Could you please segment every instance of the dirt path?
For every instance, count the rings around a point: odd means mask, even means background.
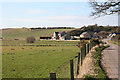
[[[107,43],[111,46],[110,47],[105,49],[104,51],[103,49],[102,55],[103,55],[102,59],[103,67],[104,67],[108,77],[111,78],[118,78],[118,54],[120,51],[120,47],[119,47],[116,45],[109,43]],[[103,39],[105,40],[102,40],[106,42],[106,41],[110,39]],[[118,50],[119,50],[119,51],[118,52]]]

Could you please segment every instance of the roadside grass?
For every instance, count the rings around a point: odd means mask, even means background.
[[[97,51],[94,53],[92,53],[93,57],[93,58],[95,61],[94,66],[94,70],[95,74],[98,74],[94,76],[88,75],[86,75],[84,76],[85,80],[97,80],[95,79],[99,80],[104,79],[106,80],[107,79],[108,80],[108,77],[107,77],[103,68],[101,64],[101,60],[100,62],[101,58],[101,55],[102,57],[101,52],[106,48],[110,46],[102,46],[94,49]]]
[[[120,41],[114,41],[108,40],[109,43],[112,43],[116,45],[120,46]]]
[[[3,50],[2,57],[2,72],[3,78],[48,78],[50,72],[54,72],[55,71],[59,68],[66,62],[67,62],[75,56],[78,54],[76,53],[80,51],[79,50],[77,47],[73,46],[46,46],[42,47],[30,46],[3,46],[2,49]]]
[[[106,75],[105,75],[101,65],[100,63],[102,62],[100,62],[101,56],[102,49],[103,50],[107,47],[103,46],[102,47],[96,48],[96,53],[93,53],[93,56],[96,61],[95,66],[94,64],[95,68],[95,73],[97,73],[96,79],[97,78],[106,78]]]

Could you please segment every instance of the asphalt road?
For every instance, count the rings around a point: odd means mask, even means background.
[[[103,66],[107,74],[108,77],[114,79],[114,78],[118,78],[118,72],[120,72],[120,70],[118,71],[118,69],[120,67],[120,65],[118,65],[118,59],[120,60],[120,58],[118,58],[120,56],[120,47],[117,46],[118,45],[112,44],[107,42],[111,46],[109,48],[107,48],[105,50],[103,50],[102,55],[104,56],[102,57],[102,63],[103,63]],[[105,42],[111,38],[102,40]],[[119,64],[120,64],[120,61]],[[119,74],[120,77],[120,74]],[[119,79],[120,80],[120,78]],[[119,66],[119,67],[118,66]]]

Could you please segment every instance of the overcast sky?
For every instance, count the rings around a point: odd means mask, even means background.
[[[1,14],[2,20],[1,28],[14,28],[19,27],[17,28],[24,27],[29,27],[52,26],[60,26],[77,27],[77,28],[80,27],[94,24],[103,25],[118,25],[118,17],[117,15],[113,15],[101,17],[96,19],[95,18],[90,16],[92,9],[87,1],[85,2],[2,2],[1,5],[1,10],[2,16]]]

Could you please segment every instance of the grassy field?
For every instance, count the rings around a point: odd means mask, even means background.
[[[52,36],[53,32],[58,31],[71,30],[69,29],[52,29],[36,30],[32,31],[29,29],[10,29],[6,30],[2,30],[3,34],[2,34],[4,39],[2,41],[2,45],[10,45],[8,46],[2,46],[2,77],[5,78],[48,78],[50,72],[54,72],[58,69],[64,64],[77,55],[78,55],[77,53],[79,52],[79,48],[76,46],[79,41],[63,41],[45,40],[36,40],[35,43],[26,43],[26,41],[22,39],[24,39],[30,36],[38,37],[43,36]],[[21,39],[22,40],[14,40],[12,39],[17,39]],[[22,46],[19,46],[20,45]],[[39,45],[41,46],[38,46]],[[54,45],[56,46],[53,46]]]
[[[41,44],[46,45],[50,45],[48,44],[53,45],[75,45],[80,41],[62,41],[48,40],[36,40],[35,43],[27,43],[26,40],[3,40],[2,43],[2,45],[24,45],[22,44],[31,45],[43,45]]]
[[[48,36],[46,37],[51,36],[52,36],[53,32],[57,31],[55,32],[59,31],[57,32],[62,31],[68,31],[73,29],[47,29],[35,30],[31,30],[27,28],[16,28],[14,29],[10,29],[2,30],[2,36],[3,38],[12,39],[19,38],[17,39],[22,39],[26,38],[30,36],[33,36],[37,38],[41,36],[45,36],[43,37]]]
[[[50,72],[53,72],[59,68],[66,62],[67,62],[73,57],[77,55],[77,52],[79,52],[79,48],[76,46],[71,46],[74,44],[75,45],[79,42],[71,41],[53,41],[46,41],[42,40],[44,41],[38,41],[35,43],[34,44],[51,44],[62,44],[66,45],[67,44],[72,45],[70,46],[39,46],[41,47],[33,46],[3,46],[2,49],[3,51],[2,56],[3,60],[2,61],[3,65],[2,66],[3,74],[3,78],[46,78],[48,77]],[[4,42],[7,44],[17,44],[21,43],[23,44],[26,42],[22,41],[20,42],[16,42],[12,41],[14,42],[7,42],[9,43]]]

